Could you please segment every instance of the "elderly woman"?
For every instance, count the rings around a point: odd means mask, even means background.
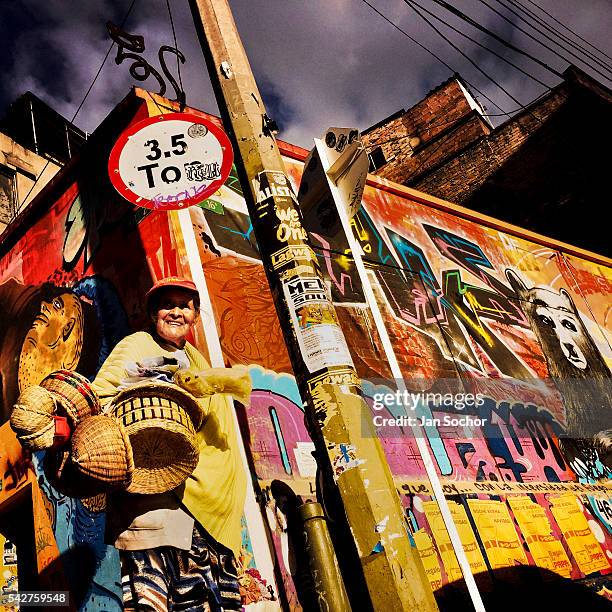
[[[107,540],[120,550],[125,610],[202,610],[241,609],[235,557],[241,550],[241,522],[246,490],[246,477],[239,454],[233,416],[227,395],[215,394],[198,400],[207,416],[197,434],[200,456],[196,469],[182,486],[167,493],[149,495],[117,494],[110,500],[107,523]],[[152,323],[150,331],[131,334],[118,343],[98,373],[92,386],[105,404],[119,391],[136,380],[154,377],[166,367],[201,371],[209,367],[204,358],[186,339],[199,317],[199,296],[195,284],[190,280],[174,277],[161,280],[146,294],[147,310]]]

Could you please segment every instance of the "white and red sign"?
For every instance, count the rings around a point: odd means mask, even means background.
[[[228,137],[217,125],[202,117],[188,113],[171,113],[148,118],[135,124],[122,133],[111,152],[108,169],[112,184],[124,198],[136,205],[155,210],[170,210],[183,208],[200,203],[218,190],[229,176],[233,161],[233,151]]]

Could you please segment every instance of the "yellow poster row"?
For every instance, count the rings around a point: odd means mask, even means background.
[[[495,569],[529,564],[527,555],[505,502],[493,500],[467,499],[468,505],[491,567]],[[571,577],[572,565],[562,543],[554,534],[544,508],[525,495],[507,498],[511,508],[536,565],[567,578]],[[609,568],[609,562],[581,510],[576,496],[572,493],[551,497],[551,511],[560,528],[579,569],[586,575]],[[423,507],[434,541],[423,528],[414,534],[416,545],[424,564],[427,575],[433,588],[439,588],[442,578],[436,548],[450,583],[461,578],[462,574],[436,501],[422,503]],[[449,506],[473,573],[477,574],[487,569],[463,505],[451,501]]]
[[[528,565],[528,560],[505,502],[490,500],[468,499],[467,502],[487,554],[492,569],[522,565]]]
[[[441,556],[444,567],[450,582],[460,579],[463,576],[437,503],[434,501],[423,503],[424,510],[438,550]],[[449,508],[457,529],[472,571],[475,574],[486,571],[486,566],[475,536],[470,524],[464,507],[460,504],[451,501]]]
[[[571,563],[562,544],[553,534],[549,520],[543,507],[535,503],[527,496],[513,496],[508,498],[508,502],[512,510],[537,566],[542,567],[567,578],[571,576]]]
[[[551,505],[551,511],[565,538],[572,554],[581,570],[586,574],[609,568],[610,564],[589,525],[575,496],[570,494],[550,497]]]

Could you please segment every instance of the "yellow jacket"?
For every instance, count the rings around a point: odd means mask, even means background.
[[[188,510],[215,539],[239,556],[241,545],[241,521],[246,493],[246,476],[239,453],[237,435],[231,403],[227,394],[216,394],[198,400],[206,415],[203,425],[197,433],[200,455],[198,464],[192,475],[186,481],[181,501]],[[173,357],[173,352],[162,348],[148,332],[137,332],[120,341],[104,363],[92,385],[104,405],[116,395],[118,386],[127,375],[125,367],[126,363],[141,361],[146,358],[160,356]],[[193,345],[186,343],[184,350],[194,370],[203,370],[209,367],[205,359]]]

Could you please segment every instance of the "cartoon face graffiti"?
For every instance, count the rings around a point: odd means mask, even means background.
[[[79,297],[67,291],[41,302],[40,311],[36,316],[23,342],[19,361],[18,382],[20,391],[29,386],[37,384],[52,371],[63,368],[74,369],[79,361],[83,344],[83,310]]]

